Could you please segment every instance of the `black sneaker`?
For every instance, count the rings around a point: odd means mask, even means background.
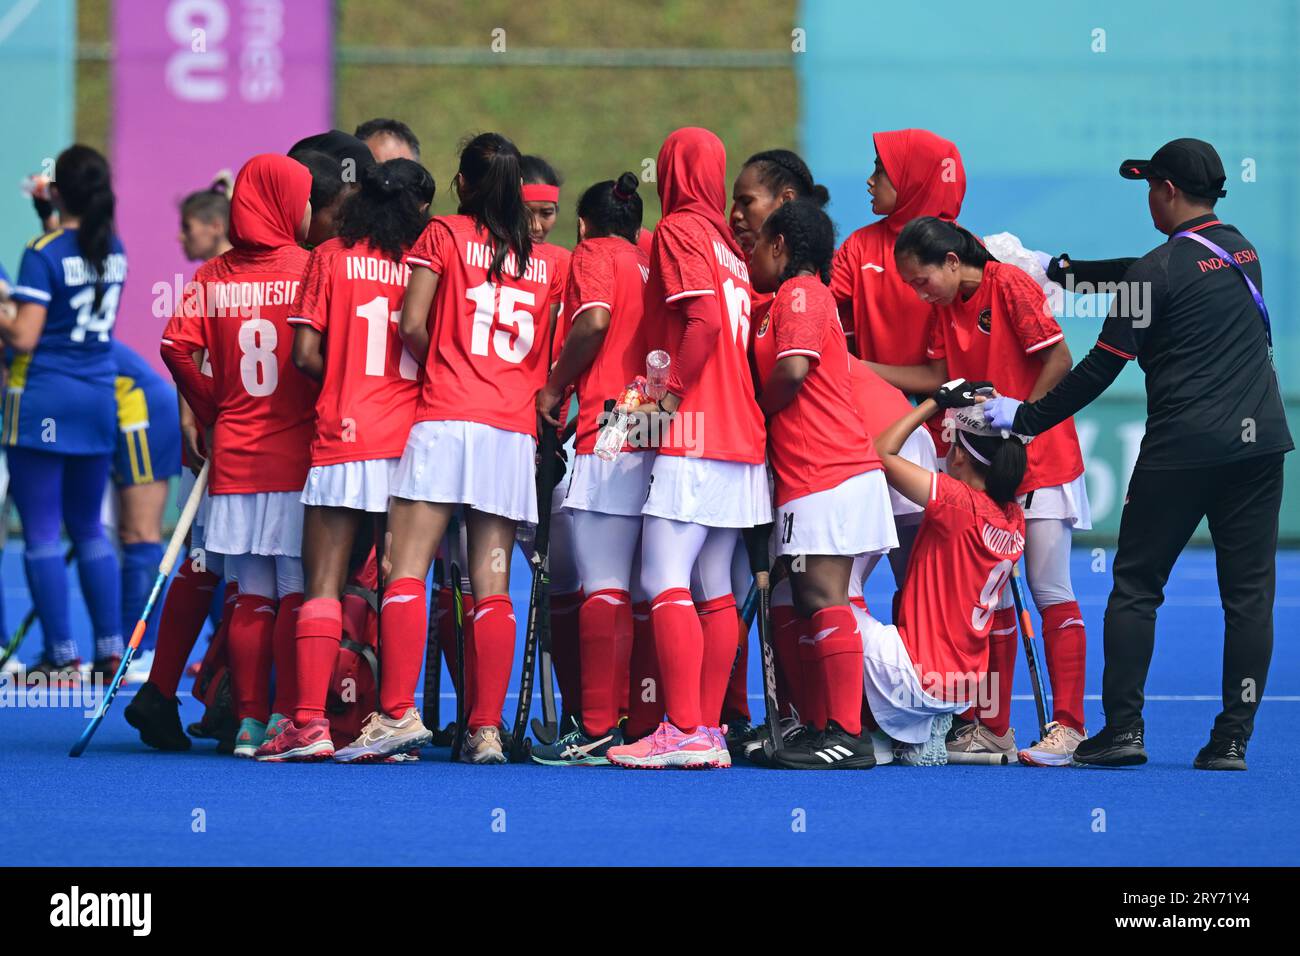
[[[757,731],[752,739],[743,745],[742,752],[744,757],[757,766],[771,766],[767,754],[770,743],[770,735],[765,723]],[[815,729],[800,722],[797,717],[783,717],[780,721],[783,748],[798,744],[805,734],[816,733]]]
[[[1100,732],[1080,742],[1073,755],[1075,765],[1118,767],[1146,764],[1148,756],[1144,748],[1144,721],[1139,719],[1126,727],[1117,729],[1107,724]]]
[[[757,738],[759,731],[748,719],[741,717],[725,722],[726,730],[725,738],[728,749],[734,760],[744,756],[746,746]]]
[[[794,746],[785,746],[774,757],[774,764],[787,769],[870,769],[876,766],[873,743],[868,735],[853,736],[833,721],[828,721],[826,730],[820,733],[803,735]]]
[[[1194,761],[1194,768],[1202,770],[1217,770],[1244,771],[1248,769],[1245,759],[1246,751],[1246,741],[1241,738],[1222,739],[1212,735],[1208,744],[1199,751]]]
[[[531,753],[532,760],[537,763],[552,766],[605,766],[611,764],[605,755],[611,746],[621,746],[624,742],[621,730],[615,727],[595,737],[588,736],[579,724],[551,744],[534,744]]]
[[[139,689],[130,704],[124,709],[124,717],[129,724],[139,731],[142,742],[150,747],[165,751],[188,751],[191,747],[191,740],[183,731],[179,717],[179,700],[166,698],[155,684],[146,681]]]

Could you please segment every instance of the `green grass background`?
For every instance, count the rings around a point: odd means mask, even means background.
[[[747,156],[763,148],[795,147],[797,96],[793,69],[702,69],[473,66],[467,67],[341,64],[336,67],[334,125],[349,131],[361,120],[390,115],[408,122],[422,142],[422,159],[438,181],[435,212],[452,212],[456,146],[468,134],[488,130],[503,132],[524,151],[545,155],[565,178],[561,217],[552,239],[568,246],[574,243],[574,203],[585,186],[628,170],[641,173],[643,160],[655,157],[666,134],[679,126],[705,125],[726,143],[732,179]],[[511,48],[667,48],[790,51],[794,1],[690,0],[538,0],[528,3],[493,0],[337,0],[335,48],[437,46],[489,49],[494,28],[506,29],[506,64]],[[111,148],[111,63],[82,57],[77,66],[77,139],[102,149]],[[83,0],[78,5],[78,41],[85,45],[110,42],[109,0]],[[651,183],[643,186],[647,226],[658,220],[660,206]]]

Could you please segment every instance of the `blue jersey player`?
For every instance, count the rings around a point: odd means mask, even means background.
[[[10,470],[10,489],[24,529],[26,575],[45,641],[41,663],[27,670],[58,680],[75,678],[80,660],[69,623],[67,582],[59,533],[64,527],[75,549],[80,582],[95,633],[94,670],[110,680],[123,651],[118,558],[100,522],[100,509],[117,441],[116,362],[112,349],[112,332],[126,271],[126,256],[113,227],[114,201],[108,164],[102,155],[87,146],[73,145],[57,157],[52,195],[63,226],[27,244],[11,294],[18,307],[14,318],[0,321],[9,372],[3,411],[3,440]]]

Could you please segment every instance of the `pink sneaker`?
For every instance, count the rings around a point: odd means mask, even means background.
[[[327,760],[333,757],[334,749],[327,719],[316,718],[299,727],[289,718],[283,718],[279,723],[279,732],[273,737],[265,741],[254,753],[258,761],[272,762]]]
[[[717,742],[704,727],[691,734],[684,733],[668,722],[662,722],[654,732],[634,743],[609,748],[606,755],[612,764],[627,768],[639,768],[660,769],[674,767],[686,769],[701,769],[720,766],[723,756],[728,754],[724,745],[719,753]]]
[[[726,738],[727,727],[724,723],[721,727],[697,727],[697,733],[703,733],[707,734],[721,755],[716,766],[721,769],[730,768],[732,764],[729,748],[727,747]]]

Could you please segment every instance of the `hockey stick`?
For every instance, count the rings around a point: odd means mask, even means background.
[[[210,461],[205,461],[182,511],[160,565],[158,574],[112,681],[91,721],[68,753],[70,757],[78,757],[83,753],[105,716],[143,637],[151,613],[163,586],[168,578],[185,543],[188,532],[201,502],[208,480]]]
[[[432,716],[433,723],[430,728],[434,734],[434,746],[445,746],[450,744],[450,740],[443,737],[441,731],[440,701],[442,666],[437,604],[442,589],[445,585],[445,566],[442,558],[435,558],[433,570],[434,598],[430,603],[426,642],[426,651],[423,690],[424,717]]]
[[[1040,740],[1046,736],[1048,719],[1042,674],[1032,622],[1027,607],[1023,592],[1023,587],[1018,564],[1013,565],[1011,581],[1014,601],[1020,625],[1022,639],[1025,649],[1027,665],[1029,672],[1040,730]],[[1007,680],[1011,675],[1005,675]]]
[[[453,622],[456,653],[456,721],[452,745],[451,761],[456,762],[460,760],[466,733],[466,668],[465,663],[466,645],[463,616],[463,598],[460,567],[458,561],[460,542],[459,517],[453,517],[449,525],[446,538],[448,542],[449,568],[453,599]]]
[[[525,741],[532,701],[533,683],[539,648],[543,703],[543,731],[554,731],[556,723],[553,682],[549,649],[550,640],[549,573],[549,539],[559,435],[553,426],[544,425],[541,434],[537,479],[538,519],[530,563],[533,571],[516,715],[512,731],[510,759],[518,763],[526,758]],[[552,741],[556,738],[553,732],[548,742]]]
[[[38,616],[34,605],[26,614],[18,627],[10,637],[0,657],[0,669],[4,666],[20,649]],[[69,547],[65,557],[65,566],[72,563],[75,555],[75,548]]]
[[[772,638],[770,630],[770,569],[769,546],[772,524],[768,523],[743,531],[757,593],[758,638],[760,643],[762,670],[764,682],[765,716],[768,738],[764,743],[764,752],[769,761],[782,749],[783,741],[780,726],[776,686],[776,673]]]

